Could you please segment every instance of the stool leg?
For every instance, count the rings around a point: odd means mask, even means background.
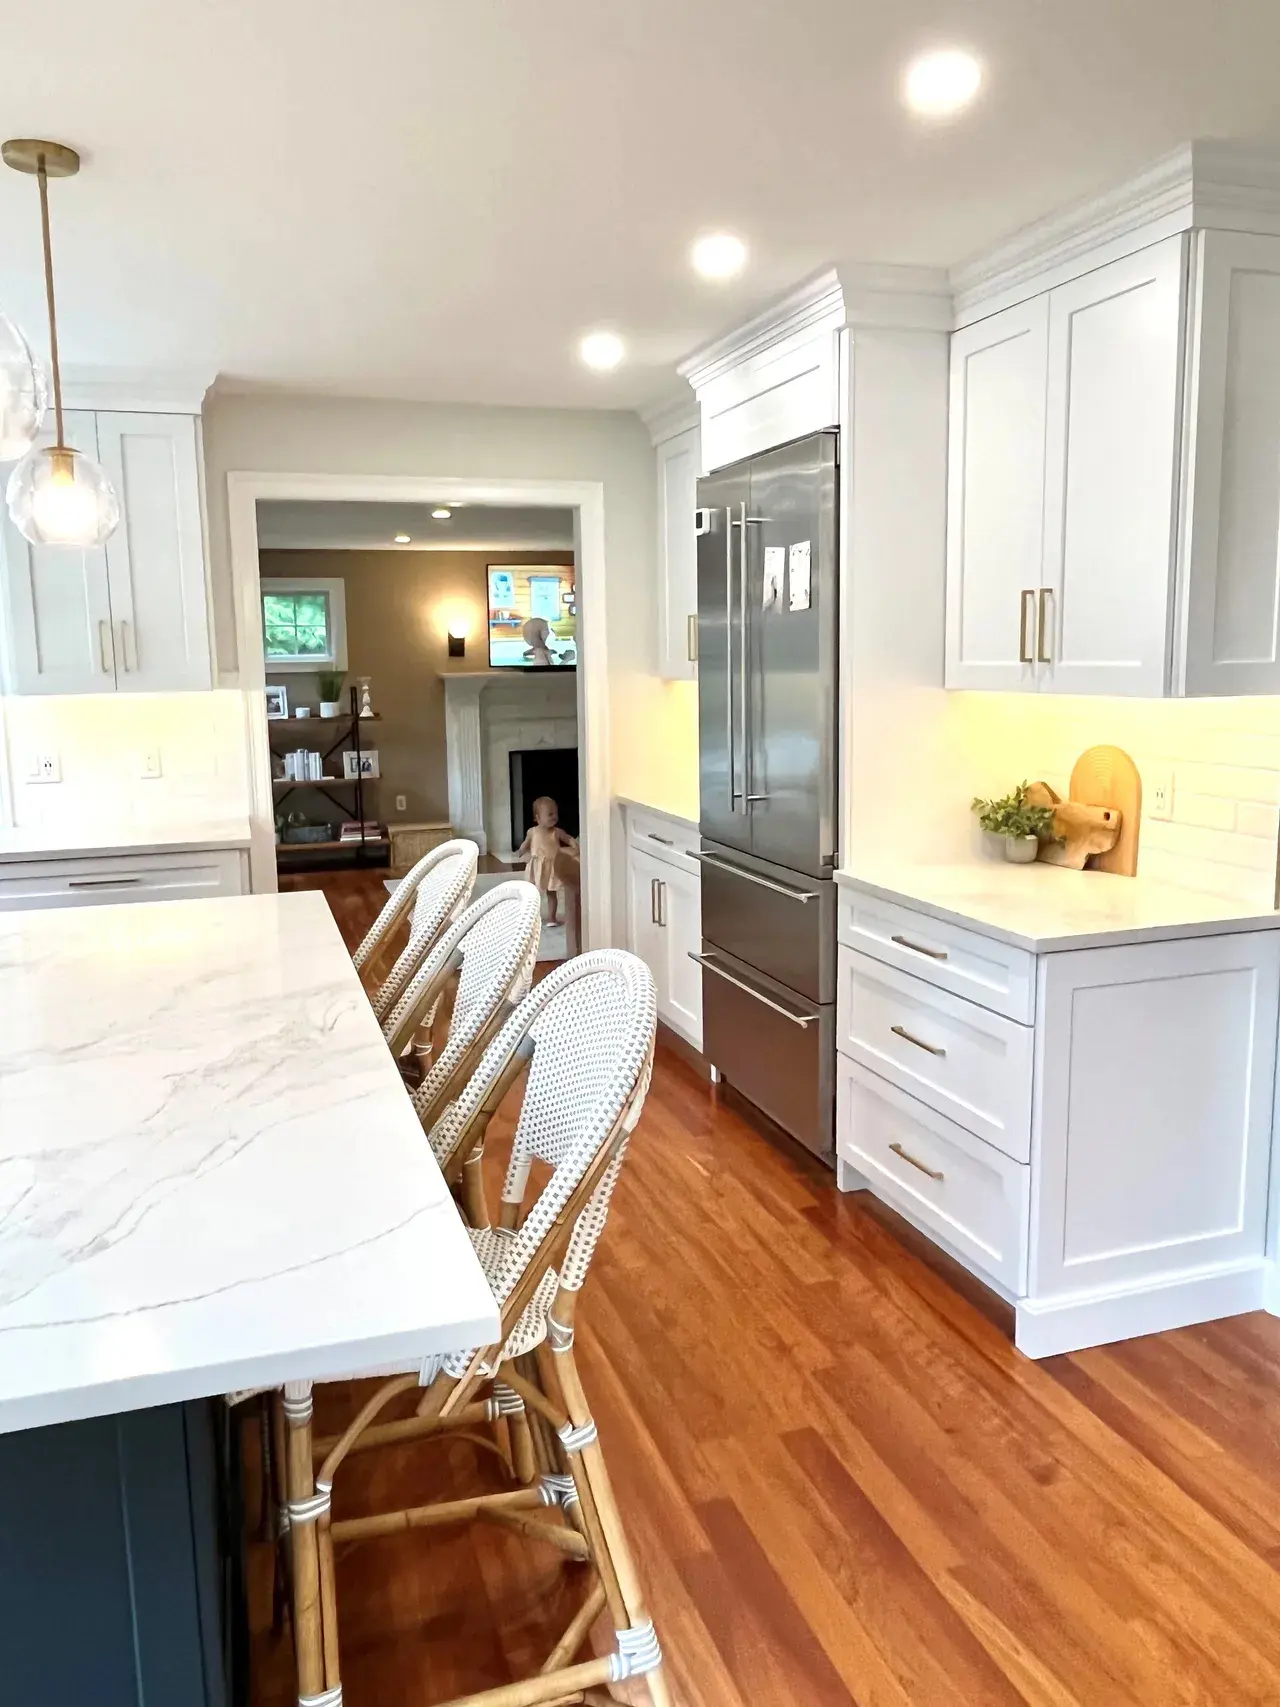
[[[320,1696],[326,1690],[320,1594],[320,1575],[315,1512],[308,1509],[316,1497],[312,1448],[312,1389],[310,1381],[285,1384],[283,1405],[287,1434],[286,1482],[288,1494],[294,1636],[300,1701]]]

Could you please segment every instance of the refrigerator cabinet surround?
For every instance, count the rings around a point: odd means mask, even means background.
[[[703,1050],[711,1062],[728,1063],[724,1075],[731,1086],[799,1142],[834,1165],[835,1004],[812,1003],[733,956],[708,944],[699,958],[703,968]]]
[[[705,840],[701,853],[701,928],[705,946],[729,953],[812,1003],[830,1003],[836,995],[836,885],[828,879],[816,880]]]
[[[836,860],[838,434],[824,431],[718,472],[699,482],[698,591],[701,831],[713,841],[817,878],[832,872]]]

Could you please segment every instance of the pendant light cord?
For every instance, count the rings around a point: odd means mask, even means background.
[[[42,152],[38,158],[37,176],[40,199],[46,293],[49,324],[51,361],[56,427],[56,447],[64,449],[63,407],[56,318],[48,198],[47,175],[45,156]]]

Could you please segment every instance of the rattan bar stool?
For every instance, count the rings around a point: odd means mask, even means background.
[[[478,854],[475,843],[456,838],[430,851],[399,884],[352,959],[358,970],[367,969],[389,941],[394,930],[411,908],[409,939],[384,978],[369,989],[369,998],[377,1019],[383,1020],[397,1001],[442,933],[469,901],[475,882]]]
[[[303,1707],[341,1701],[334,1573],[334,1543],[478,1518],[508,1526],[594,1566],[597,1581],[536,1676],[465,1698],[470,1707],[532,1707],[559,1700],[612,1701],[607,1685],[643,1676],[654,1707],[670,1704],[660,1647],[643,1598],[573,1354],[575,1305],[603,1227],[629,1139],[641,1112],[652,1067],[656,1009],[652,976],[638,958],[616,951],[598,951],[567,962],[531,990],[493,1039],[469,1082],[448,1110],[446,1172],[461,1165],[522,1070],[528,1074],[502,1195],[501,1226],[472,1227],[472,1241],[501,1309],[502,1337],[496,1344],[429,1361],[418,1374],[395,1377],[378,1389],[341,1437],[312,1446],[309,1383],[286,1389],[287,1465],[295,1564],[294,1609]],[[510,1490],[333,1522],[330,1507],[333,1479],[348,1453],[445,1432],[500,1413],[504,1390],[527,1407],[533,1462],[514,1465]],[[607,1607],[617,1638],[612,1654],[574,1663],[592,1624]],[[419,1386],[425,1387],[415,1417],[380,1425],[377,1419],[391,1401]],[[547,1182],[528,1205],[526,1198],[535,1162],[551,1169]]]

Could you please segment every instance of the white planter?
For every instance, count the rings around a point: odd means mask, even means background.
[[[1037,859],[1039,848],[1039,840],[1035,835],[1023,837],[1002,836],[1004,860],[1012,863],[1032,863]]]
[[[342,715],[342,706],[341,701],[321,701],[319,705],[320,718],[334,718]]]

